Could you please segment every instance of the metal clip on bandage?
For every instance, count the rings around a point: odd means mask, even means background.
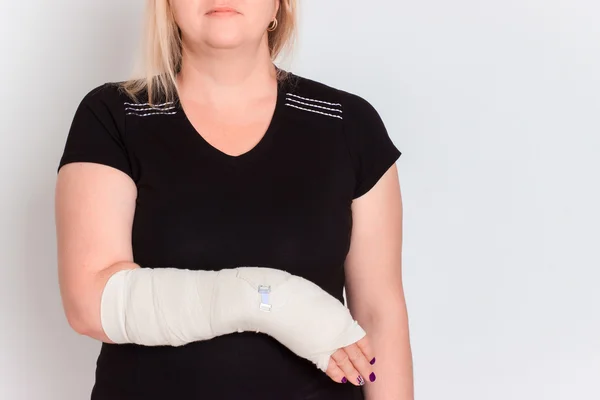
[[[261,311],[271,312],[272,305],[269,302],[269,294],[271,290],[270,286],[263,285],[259,285],[258,290],[261,296],[261,302],[259,307]]]

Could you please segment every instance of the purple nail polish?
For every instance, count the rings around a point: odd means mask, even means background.
[[[376,376],[375,373],[372,372],[369,377],[370,381],[373,382],[376,380]]]
[[[365,384],[365,382],[363,378],[361,378],[363,377],[359,375],[357,379],[359,385],[361,386]]]
[[[341,381],[343,383],[347,383],[348,381],[346,377],[343,377]]]
[[[375,364],[376,360],[375,356],[370,362],[371,365]]]

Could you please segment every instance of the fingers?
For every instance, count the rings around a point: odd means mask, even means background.
[[[359,384],[363,385],[365,380],[367,380],[370,382],[374,382],[376,378],[373,371],[373,367],[357,343],[351,345],[344,348],[345,351],[348,355],[348,357],[359,374],[359,377],[357,377]]]
[[[339,367],[333,358],[330,358],[330,360],[327,368],[326,373],[331,379],[339,383],[347,383],[347,378],[346,378],[344,373]],[[344,351],[342,350],[337,350],[340,351]]]
[[[332,379],[338,382],[345,383],[344,380],[349,381],[356,386],[360,386],[364,385],[366,381],[373,382],[377,379],[373,369],[373,364],[375,364],[375,358],[374,353],[367,337],[366,337],[351,345],[338,350],[332,355],[328,366],[327,373]]]
[[[364,355],[371,365],[375,364],[376,359],[367,336],[365,336],[365,337],[357,342],[356,343],[357,345],[361,350]]]
[[[343,372],[349,382],[357,386],[362,386],[365,382],[364,380],[356,368],[355,368],[350,356],[346,350],[348,348],[344,348],[335,352],[332,356],[337,365]],[[355,346],[356,345],[352,345],[348,347]]]

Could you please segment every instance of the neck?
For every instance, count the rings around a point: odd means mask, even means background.
[[[184,45],[182,67],[177,77],[180,97],[197,102],[216,104],[229,103],[246,100],[249,95],[253,97],[263,97],[271,93],[272,85],[276,84],[276,70],[269,53],[266,34],[258,47],[245,46],[233,49],[195,48]]]

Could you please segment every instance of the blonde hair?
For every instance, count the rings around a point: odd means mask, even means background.
[[[137,102],[140,95],[147,95],[147,101],[152,105],[163,102],[176,100],[178,90],[176,77],[181,68],[182,60],[182,42],[181,31],[176,23],[169,0],[147,0],[144,51],[142,59],[142,77],[129,80],[120,85],[132,99]],[[268,43],[272,61],[285,49],[291,46],[295,40],[296,36],[297,0],[280,0],[280,6],[276,17],[278,22],[276,29],[268,32]],[[285,70],[278,69],[278,80],[285,79]]]

